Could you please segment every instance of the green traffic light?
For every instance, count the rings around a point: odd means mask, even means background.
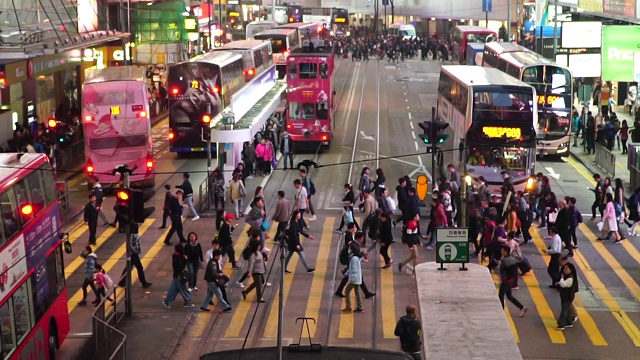
[[[427,137],[421,134],[418,135],[418,137],[424,142],[422,143],[429,144],[430,144],[430,139]]]

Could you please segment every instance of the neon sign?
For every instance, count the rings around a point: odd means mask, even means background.
[[[483,127],[483,134],[490,138],[521,138],[521,128],[503,127]]]

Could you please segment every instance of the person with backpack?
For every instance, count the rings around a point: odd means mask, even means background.
[[[97,256],[92,250],[91,246],[86,246],[80,255],[84,259],[85,277],[82,286],[83,298],[77,305],[86,305],[87,287],[90,287],[97,298],[91,303],[96,304],[100,303],[99,302],[98,293],[97,289],[94,284],[95,268],[97,264]]]
[[[501,280],[499,290],[499,298],[504,310],[504,297],[506,296],[508,300],[516,306],[520,311],[519,317],[524,317],[528,310],[528,308],[520,303],[512,294],[512,292],[514,281],[517,281],[517,272],[518,270],[516,260],[511,254],[511,248],[507,245],[502,245],[501,250],[501,258],[499,267]]]
[[[364,236],[361,232],[357,232],[352,236],[347,236],[351,231],[347,231],[345,238],[345,243],[339,255],[339,261],[341,265],[348,266],[341,271],[344,276],[334,294],[336,296],[341,298],[345,297],[343,291],[349,279],[346,275],[348,271],[348,267],[350,263],[350,244],[358,244],[357,249],[360,253],[360,257],[362,257],[363,248],[362,250],[359,245],[363,242]],[[360,287],[364,294],[366,299],[369,299],[377,294],[374,292],[370,292],[365,284],[363,279]],[[355,230],[355,225],[349,224],[347,229],[351,229]],[[348,237],[352,239],[351,241],[348,241]]]
[[[103,268],[100,264],[96,264],[94,271],[94,281],[96,285],[96,300],[91,303],[97,306],[101,303],[101,298],[104,297],[111,302],[115,302],[112,298],[108,297],[106,293],[114,288],[114,283],[112,279],[106,273]]]
[[[226,275],[223,274],[220,260],[222,257],[222,253],[219,249],[212,252],[212,258],[206,263],[204,279],[207,283],[207,293],[200,307],[200,310],[206,312],[211,310],[207,307],[211,302],[213,296],[215,295],[222,307],[224,312],[228,312],[232,310],[232,307],[228,304],[223,295],[221,289],[225,286],[229,279]]]
[[[397,323],[394,331],[394,335],[399,337],[402,352],[409,354],[414,360],[422,360],[421,351],[422,340],[421,342],[422,331],[420,321],[416,316],[416,306],[409,304],[406,308],[406,315],[401,317]]]
[[[259,244],[261,240],[260,232],[250,229],[246,232],[249,237],[249,242],[243,250],[241,254],[246,263],[250,257],[252,252],[253,242],[259,242]],[[246,281],[251,274],[247,270],[236,283],[239,288],[245,288],[244,282]]]
[[[180,294],[184,301],[183,306],[186,308],[194,307],[194,305],[191,301],[192,299],[191,294],[187,291],[186,284],[188,280],[188,272],[186,268],[187,260],[186,256],[184,252],[184,247],[182,243],[179,243],[174,246],[174,252],[172,255],[172,280],[167,292],[165,299],[161,300],[162,305],[167,309],[171,308],[170,303],[175,300],[178,294]]]
[[[311,214],[311,217],[307,220],[312,221],[317,220],[315,213],[314,207],[313,207],[311,199],[314,194],[315,196],[316,190],[315,186],[311,180],[307,175],[307,171],[304,169],[300,169],[299,172],[301,182],[303,186],[307,192],[307,198],[308,210]]]

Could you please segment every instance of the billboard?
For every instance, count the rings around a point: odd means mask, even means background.
[[[602,43],[602,22],[564,22],[562,26],[562,48],[600,48]]]
[[[581,54],[569,54],[568,66],[572,72],[572,73],[575,78],[582,77],[600,77],[602,68],[601,63],[601,54],[596,54],[585,53]]]
[[[634,70],[634,53],[640,52],[640,26],[626,26],[603,26],[602,39],[602,78],[606,81],[635,81]]]
[[[626,17],[635,17],[635,11],[636,3],[635,5],[636,0],[604,0],[604,4],[603,8],[605,14],[625,16]]]
[[[586,11],[596,13],[602,13],[603,11],[603,0],[579,0],[578,3],[578,7],[583,10]]]

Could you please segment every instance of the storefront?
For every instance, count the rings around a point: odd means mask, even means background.
[[[623,26],[603,26],[602,35],[602,80],[613,82],[614,98],[617,104],[623,104],[626,97],[629,86],[634,85],[640,80],[640,50],[639,46],[640,32],[640,26],[621,25]]]

